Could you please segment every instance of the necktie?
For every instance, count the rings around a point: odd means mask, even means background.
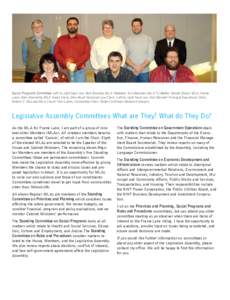
[[[168,45],[170,49],[172,46],[172,42],[170,40]]]

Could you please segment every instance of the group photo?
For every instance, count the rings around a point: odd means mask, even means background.
[[[87,82],[104,83],[108,82],[121,83],[182,83],[217,82],[217,74],[216,15],[210,14],[142,14],[138,15],[126,14],[13,14],[12,19],[12,42],[13,46],[12,57],[12,82],[39,83],[82,83]]]

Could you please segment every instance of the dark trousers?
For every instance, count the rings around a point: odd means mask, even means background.
[[[33,77],[35,74],[34,73],[26,72],[25,71],[25,75],[24,82],[31,82]]]

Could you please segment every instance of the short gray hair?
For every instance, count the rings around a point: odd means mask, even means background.
[[[39,19],[36,19],[32,21],[31,26],[33,26],[35,24],[42,24],[43,26],[43,22]]]

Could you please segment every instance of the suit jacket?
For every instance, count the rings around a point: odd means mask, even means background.
[[[167,40],[166,38],[158,41],[157,40],[155,51],[155,56],[154,58],[158,66],[164,64],[164,59],[165,53],[168,47]],[[177,48],[179,52],[179,57],[181,65],[182,64],[184,64],[186,60],[187,51],[186,50],[186,43],[183,41],[179,39],[175,38],[174,42],[172,46]]]

